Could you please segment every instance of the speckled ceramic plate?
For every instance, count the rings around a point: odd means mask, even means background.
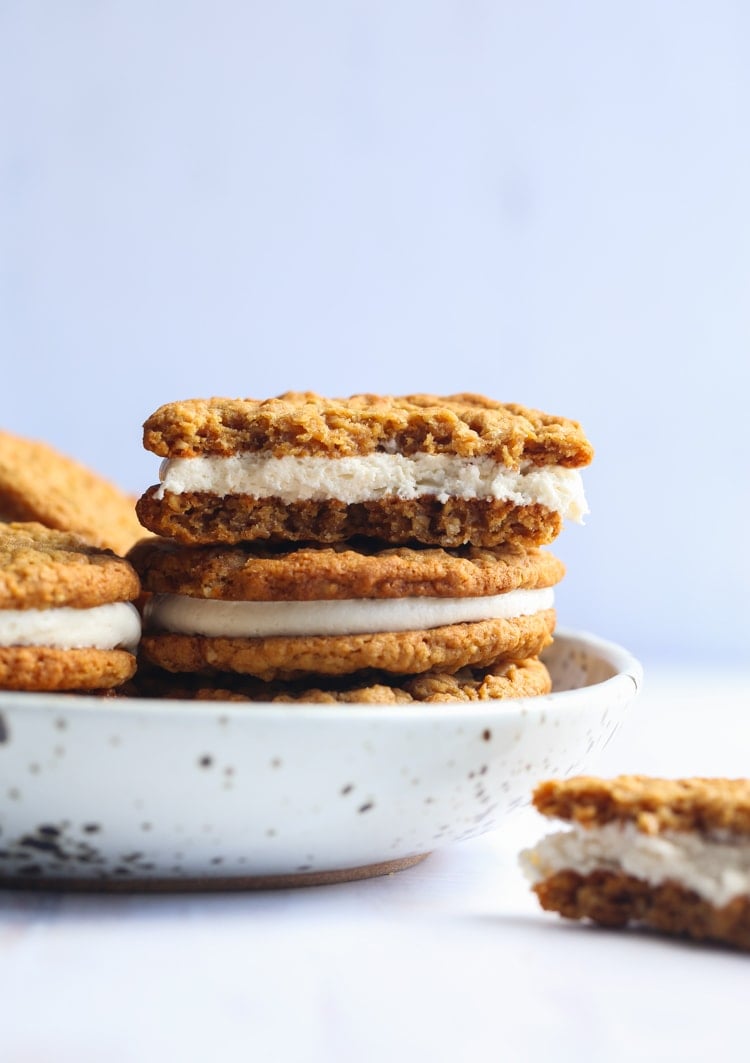
[[[532,785],[542,777],[567,774],[587,768],[613,735],[641,682],[641,665],[623,649],[588,635],[559,632],[545,659],[553,677],[554,694],[486,703],[406,706],[252,704],[120,699],[0,692],[0,876],[5,884],[68,885],[89,888],[216,888],[315,883],[375,874],[407,866],[436,848],[498,828],[509,811],[528,802]]]

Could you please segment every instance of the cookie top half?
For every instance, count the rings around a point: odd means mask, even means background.
[[[289,392],[268,400],[219,398],[186,400],[163,405],[144,424],[144,447],[160,457],[187,458],[211,455],[227,456],[250,452],[276,457],[357,457],[379,452],[404,454],[450,454],[465,458],[488,457],[511,468],[523,461],[538,465],[556,465],[572,468],[588,465],[594,452],[578,422],[516,404],[499,402],[479,395],[459,394],[442,397],[421,394],[397,397],[363,394],[341,399],[325,398],[312,392]]]
[[[629,775],[608,779],[583,776],[562,780],[550,780],[541,784],[534,792],[534,805],[544,815],[572,822],[584,827],[595,827],[616,821],[633,823],[642,833],[655,834],[665,831],[729,831],[750,835],[750,779],[700,778],[665,779],[636,775]]]
[[[54,608],[66,606],[83,609],[109,603],[135,600],[140,591],[139,579],[130,563],[107,550],[94,546],[76,534],[54,530],[35,522],[0,524],[0,608],[13,610]]]

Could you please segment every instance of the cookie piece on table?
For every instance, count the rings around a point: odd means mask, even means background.
[[[172,403],[158,409],[144,424],[144,447],[164,459],[160,485],[151,487],[136,505],[142,524],[152,532],[192,544],[268,540],[340,542],[362,534],[395,544],[415,542],[445,546],[549,543],[558,535],[564,518],[580,521],[587,510],[578,469],[590,462],[594,451],[577,422],[513,404],[504,404],[476,395],[353,396],[347,399],[327,399],[311,393],[288,393],[271,400],[213,398]]]
[[[45,443],[16,436],[0,430],[0,521],[35,521],[55,529],[80,534],[90,542],[123,555],[144,533],[135,512],[135,500],[111,483],[80,463],[64,455]]]
[[[79,536],[30,522],[0,524],[0,689],[36,691],[81,691],[110,689],[128,680],[135,673],[137,645],[140,633],[140,615],[132,603],[140,593],[139,579],[129,563],[111,552],[91,545]]]
[[[351,679],[332,679],[328,677],[309,677],[306,682],[291,683],[243,681],[237,677],[214,676],[215,686],[204,676],[177,676],[148,667],[139,670],[136,690],[140,695],[197,700],[248,702],[326,703],[331,704],[406,704],[486,701],[546,694],[552,689],[549,672],[538,658],[514,662],[502,662],[485,669],[463,669],[453,675],[432,673],[417,677],[403,676],[397,677],[373,673]]]
[[[662,779],[639,776],[623,776],[610,780],[586,777],[542,783],[534,793],[534,806],[545,815],[568,821],[572,828],[550,835],[521,855],[521,863],[543,908],[573,919],[589,919],[607,927],[620,927],[630,923],[700,940],[711,940],[750,950],[750,779]]]
[[[424,547],[388,547],[364,540],[343,545],[186,547],[167,540],[153,539],[140,542],[128,555],[151,596],[144,610],[145,629],[141,649],[144,660],[172,672],[221,672],[251,675],[264,681],[293,680],[312,675],[347,675],[369,670],[406,675],[430,672],[453,673],[464,667],[487,667],[499,660],[522,660],[537,656],[551,640],[555,622],[553,586],[562,578],[565,566],[548,552],[536,549],[467,547],[454,550]]]

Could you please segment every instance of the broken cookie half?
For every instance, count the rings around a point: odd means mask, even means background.
[[[544,815],[568,822],[570,828],[549,835],[520,855],[521,864],[543,908],[571,919],[588,919],[603,926],[618,927],[633,924],[699,940],[712,940],[750,951],[750,779],[695,778],[663,779],[640,776],[621,776],[610,780],[586,777],[541,783],[533,795],[534,806]]]

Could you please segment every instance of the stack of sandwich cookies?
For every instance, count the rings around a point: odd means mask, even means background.
[[[145,423],[145,446],[163,457],[161,484],[145,493],[137,508],[143,525],[163,538],[142,542],[129,555],[149,595],[141,652],[144,664],[178,676],[203,675],[211,682],[186,685],[207,697],[213,687],[255,700],[471,700],[549,691],[549,677],[537,658],[554,631],[553,586],[563,577],[563,564],[536,546],[555,537],[564,516],[580,519],[586,507],[577,468],[590,460],[592,450],[576,423],[473,396],[327,399],[295,392],[273,400],[196,400],[164,406]]]
[[[534,805],[545,815],[571,823],[572,828],[547,836],[535,847],[521,854],[521,863],[543,908],[573,919],[588,919],[607,927],[621,927],[630,923],[701,940],[711,940],[750,950],[750,780],[692,778],[677,780],[625,775],[611,780],[583,777],[542,783],[534,792]]]
[[[138,578],[129,562],[109,551],[93,546],[75,534],[51,530],[35,522],[0,524],[0,689],[39,691],[100,691],[116,688],[134,675],[141,621],[133,602],[141,592]]]

